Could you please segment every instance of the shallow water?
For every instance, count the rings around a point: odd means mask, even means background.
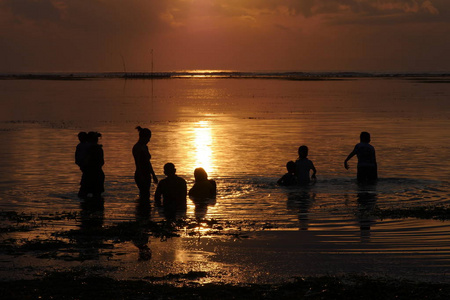
[[[450,136],[450,83],[427,83],[403,79],[365,79],[330,81],[300,81],[253,79],[190,78],[159,80],[123,80],[117,79],[66,81],[0,80],[0,137],[4,145],[0,149],[0,210],[43,214],[81,211],[77,194],[80,172],[73,161],[78,131],[101,131],[105,157],[105,207],[102,217],[102,226],[135,219],[137,191],[133,178],[134,166],[131,149],[137,138],[136,126],[148,127],[154,132],[149,146],[156,174],[163,179],[162,166],[169,161],[176,165],[178,174],[186,179],[189,187],[193,184],[193,169],[202,167],[217,181],[219,194],[215,202],[198,210],[189,199],[187,218],[201,217],[229,224],[230,231],[249,232],[249,239],[233,241],[208,235],[174,238],[166,242],[150,241],[153,254],[150,264],[162,273],[184,270],[223,270],[228,274],[240,273],[238,281],[255,282],[304,274],[308,275],[359,271],[356,262],[369,255],[372,263],[364,268],[365,272],[383,273],[393,261],[397,267],[390,271],[403,276],[419,273],[425,278],[443,277],[450,257],[449,222],[411,219],[382,220],[368,216],[373,209],[406,208],[449,205],[450,146],[446,142]],[[356,157],[350,162],[350,171],[343,169],[343,160],[357,142],[360,131],[370,131],[377,153],[380,181],[376,186],[360,187],[355,183]],[[309,145],[311,159],[318,170],[318,183],[309,189],[278,187],[275,183],[285,172],[285,162],[296,159],[297,147],[303,144]],[[137,250],[132,244],[113,245],[123,276],[149,276],[147,267],[128,263],[136,260]],[[42,228],[26,236],[43,235],[62,229],[79,228],[80,220],[64,220]],[[313,257],[307,269],[298,267],[307,263],[301,259],[290,265],[290,255]],[[34,259],[21,257],[14,263],[37,265]],[[205,252],[202,243],[219,244]],[[151,212],[151,220],[162,220],[157,211]],[[2,273],[2,279],[10,271],[8,263]],[[297,242],[289,245],[290,238],[295,238]],[[299,242],[306,236],[309,242]],[[273,259],[281,255],[287,259]]]

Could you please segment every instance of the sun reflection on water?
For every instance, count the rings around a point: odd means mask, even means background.
[[[200,121],[195,124],[194,131],[195,138],[194,138],[196,158],[194,167],[197,168],[202,167],[208,173],[213,171],[214,167],[212,161],[212,157],[213,153],[212,146],[213,141],[212,136],[212,132],[209,121]]]

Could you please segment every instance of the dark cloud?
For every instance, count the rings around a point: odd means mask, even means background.
[[[438,14],[439,10],[436,8],[431,0],[380,0],[376,1],[372,0],[321,0],[293,1],[286,0],[285,4],[299,14],[306,16],[329,14],[337,14],[335,15],[346,14],[373,15],[387,15],[409,13],[421,13]]]
[[[302,68],[308,63],[312,68],[323,63],[332,48],[332,54],[323,69],[336,63],[336,69],[344,61],[353,63],[352,57],[345,57],[353,51],[355,45],[364,40],[365,47],[360,53],[360,61],[364,61],[366,57],[380,57],[380,61],[391,63],[397,61],[393,58],[406,44],[411,51],[400,57],[407,63],[406,57],[428,57],[426,52],[435,53],[423,61],[448,60],[445,53],[450,49],[447,41],[450,1],[445,0],[227,0],[0,0],[0,71],[46,70],[55,71],[113,71],[122,70],[121,55],[125,59],[128,70],[147,70],[150,59],[150,50],[154,49],[155,65],[161,70],[192,68],[217,68],[238,69],[247,68],[258,69],[295,68],[296,64]],[[388,46],[394,46],[398,51],[387,52]],[[425,40],[429,46],[415,46]],[[384,39],[387,32],[390,39]]]
[[[53,1],[49,0],[42,0],[38,1],[32,0],[2,0],[1,3],[5,9],[9,9],[12,13],[17,19],[25,19],[38,22],[45,21],[49,21],[54,22],[60,20],[61,14],[60,10],[54,5]]]

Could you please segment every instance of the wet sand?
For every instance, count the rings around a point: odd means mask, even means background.
[[[448,251],[450,240],[439,241],[414,234],[414,227],[408,232],[393,233],[384,229],[391,221],[385,220],[372,229],[368,227],[343,229],[330,231],[322,230],[250,229],[228,224],[221,224],[214,221],[200,223],[194,220],[171,223],[156,223],[122,222],[110,227],[95,223],[95,217],[79,228],[57,228],[55,221],[47,221],[43,218],[31,220],[27,224],[39,224],[39,229],[20,231],[20,226],[9,227],[11,232],[3,234],[1,267],[0,276],[2,280],[15,279],[29,279],[53,271],[66,271],[80,268],[97,275],[102,274],[119,280],[128,279],[140,279],[192,272],[201,272],[207,274],[199,283],[240,284],[277,284],[287,282],[296,277],[355,274],[373,276],[388,276],[399,279],[440,282],[450,282],[447,275],[449,267]],[[441,221],[425,220],[429,226],[438,225]],[[32,230],[38,230],[35,237]]]
[[[417,259],[410,249],[398,249],[390,253],[377,250],[377,244],[365,243],[359,248],[354,247],[351,240],[356,238],[351,232],[281,231],[265,231],[242,232],[213,237],[209,236],[198,237],[191,232],[190,237],[184,235],[163,240],[159,238],[150,238],[149,243],[152,253],[151,258],[142,259],[135,241],[121,241],[120,237],[96,249],[88,244],[53,249],[35,248],[22,255],[18,253],[1,257],[1,271],[0,291],[7,299],[42,298],[87,299],[94,297],[101,299],[134,299],[138,298],[167,299],[202,299],[206,298],[225,299],[279,299],[304,297],[308,299],[384,299],[388,298],[409,299],[421,296],[431,299],[445,299],[450,289],[450,284],[447,277],[448,262],[438,259],[430,252],[431,259]]]

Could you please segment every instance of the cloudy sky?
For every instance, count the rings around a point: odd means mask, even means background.
[[[154,71],[215,69],[254,71],[450,71],[450,0],[0,0],[0,72],[47,72],[51,71],[74,72],[123,71],[125,64],[126,71],[151,71],[153,49]]]

